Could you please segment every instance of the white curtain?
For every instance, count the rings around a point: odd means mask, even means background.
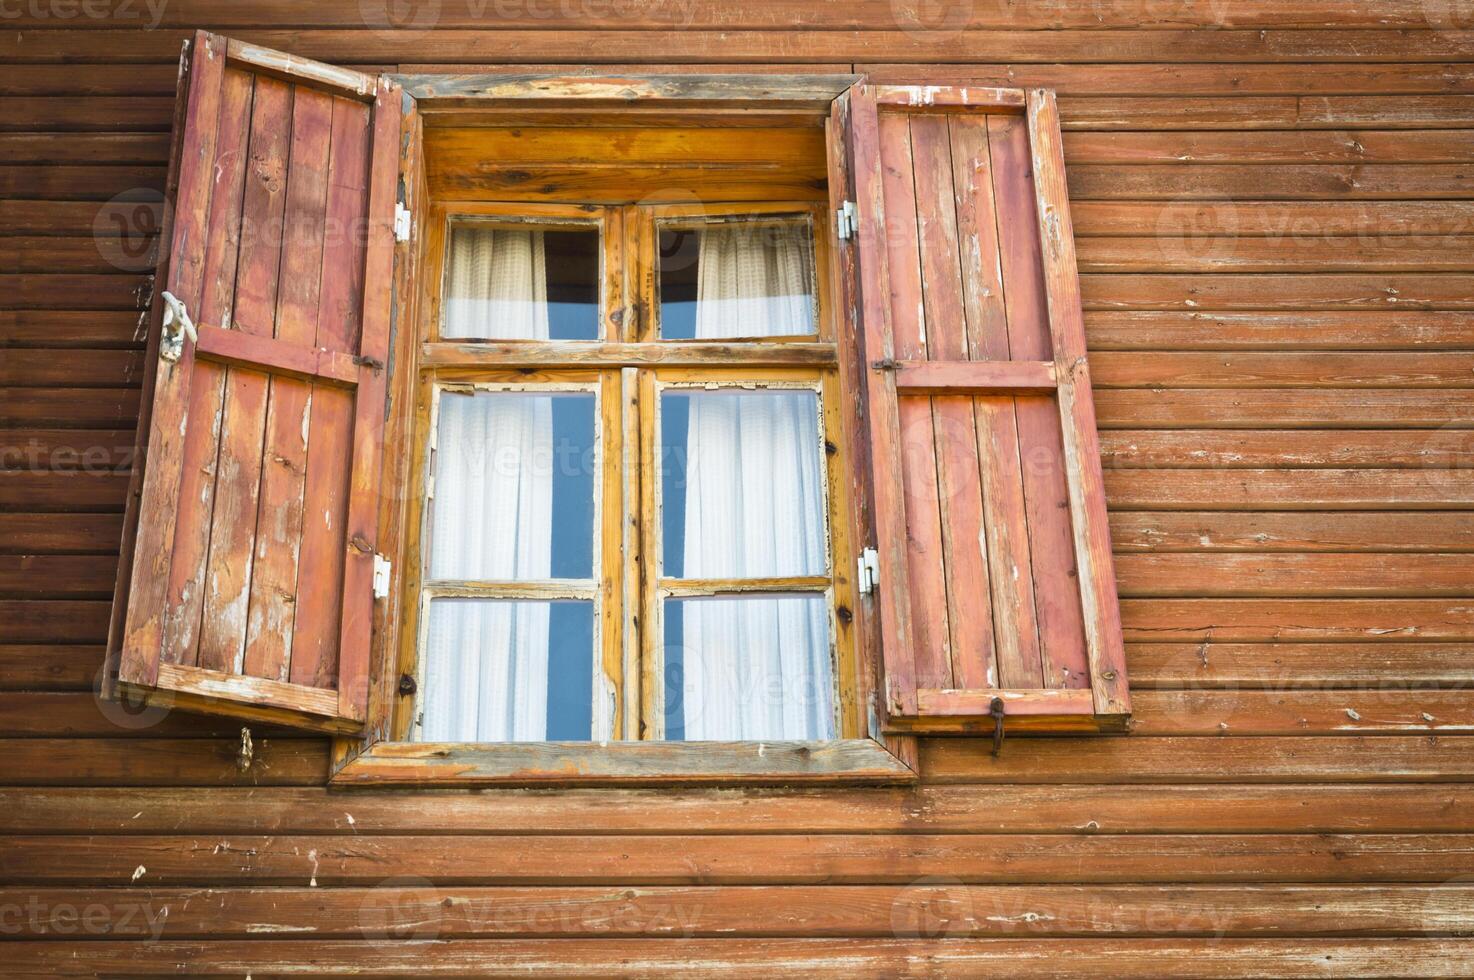
[[[505,581],[550,578],[552,533],[553,435],[551,396],[524,392],[478,392],[474,394],[443,393],[439,403],[429,578],[439,580]],[[420,739],[428,741],[534,741],[546,738],[550,607],[546,603],[457,598],[433,600],[429,611]],[[445,335],[457,337],[547,339],[549,332],[544,244],[541,232],[463,226],[454,232],[449,260]]]
[[[483,227],[470,223],[452,226],[442,334],[447,337],[486,339],[548,339],[549,333],[544,236],[541,231]]]
[[[690,397],[683,576],[689,578],[741,578],[824,574],[826,566],[817,397],[811,392],[774,390],[750,393],[696,392]],[[834,737],[832,672],[829,655],[827,604],[820,596],[702,599],[682,603],[684,736],[692,740],[819,739]],[[762,236],[740,226],[703,231],[699,252],[696,338],[805,334],[813,331],[812,259],[803,236]]]
[[[812,244],[806,225],[752,225],[734,223],[707,227],[699,232],[696,339],[802,335],[815,333]]]

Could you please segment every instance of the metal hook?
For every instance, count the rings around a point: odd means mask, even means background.
[[[989,713],[994,722],[992,756],[996,758],[1000,756],[1004,735],[1005,702],[1001,697],[995,697],[991,700]]]
[[[160,347],[160,357],[167,362],[177,362],[182,354],[185,335],[194,343],[198,343],[198,334],[184,303],[167,290],[160,295],[165,304]]]
[[[254,748],[249,728],[243,727],[241,731],[241,741],[236,760],[238,768],[243,772],[248,771],[253,762]]]

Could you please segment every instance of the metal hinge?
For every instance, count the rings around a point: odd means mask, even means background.
[[[395,211],[394,224],[394,234],[397,242],[405,242],[410,241],[412,225],[412,212],[402,203],[397,202]]]
[[[878,558],[878,552],[872,548],[865,548],[858,559],[858,579],[860,594],[865,595],[872,595],[878,587],[880,576]]]
[[[382,555],[375,553],[373,571],[373,594],[376,599],[388,598],[389,593],[392,568],[392,563]]]
[[[855,202],[847,200],[836,211],[836,221],[837,237],[842,240],[848,240],[854,237],[857,230],[857,212]]]

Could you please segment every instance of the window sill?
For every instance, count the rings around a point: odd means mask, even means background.
[[[345,764],[329,780],[333,786],[419,785],[432,787],[732,784],[892,784],[914,782],[917,774],[879,743],[868,738],[816,742],[661,742],[460,744],[456,743],[379,743]]]

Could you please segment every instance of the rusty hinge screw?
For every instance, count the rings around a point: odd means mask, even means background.
[[[992,756],[996,758],[1000,756],[1004,735],[1005,704],[1002,698],[995,697],[991,700],[989,713],[994,722]]]
[[[240,734],[241,740],[237,755],[236,762],[238,769],[242,772],[248,771],[253,763],[254,750],[252,738],[249,728],[243,727]]]

